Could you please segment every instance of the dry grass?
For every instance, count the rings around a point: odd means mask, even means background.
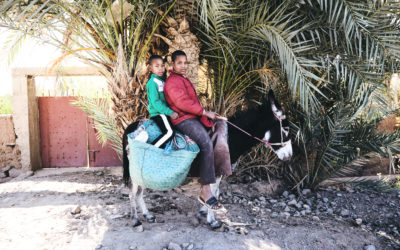
[[[271,180],[271,177],[275,176],[276,177],[279,173],[278,165],[276,164],[277,160],[276,155],[272,151],[268,149],[263,145],[259,145],[252,150],[247,154],[240,157],[237,163],[236,169],[233,173],[233,175],[228,178],[235,180],[239,180],[246,175],[250,176],[254,179],[262,179]]]
[[[388,117],[380,122],[377,129],[378,133],[379,132],[391,133],[398,128],[396,126],[398,122],[397,120],[398,120],[395,114],[389,116]]]

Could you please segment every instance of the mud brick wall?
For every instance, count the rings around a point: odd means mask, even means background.
[[[21,169],[21,153],[16,144],[16,139],[12,115],[0,115],[0,169],[1,169],[7,166],[13,166],[14,168]]]

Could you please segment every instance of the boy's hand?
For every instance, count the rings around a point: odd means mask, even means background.
[[[216,116],[216,113],[211,111],[205,111],[204,113],[204,117],[205,116],[211,119],[211,120],[215,120]]]
[[[173,112],[170,117],[175,120],[176,119],[180,118],[179,117],[178,113],[177,112]]]

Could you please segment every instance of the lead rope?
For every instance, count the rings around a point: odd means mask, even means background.
[[[226,122],[234,127],[240,131],[244,133],[250,137],[259,141],[263,143],[268,147],[270,147],[273,145],[281,145],[282,147],[284,146],[282,128],[282,119],[285,119],[285,115],[280,118],[273,112],[274,116],[279,120],[280,124],[281,142],[282,143],[271,143],[267,141],[261,139],[257,137],[252,135],[248,132],[239,127],[228,120],[227,118],[217,114],[217,117],[222,119],[226,121]]]
[[[226,121],[226,122],[240,131],[253,138],[254,139],[255,139],[263,143],[267,146],[268,146],[268,147],[272,145],[267,141],[261,139],[252,135],[246,131],[242,129],[236,125],[231,122],[227,120]]]

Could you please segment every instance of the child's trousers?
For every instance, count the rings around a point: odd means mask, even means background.
[[[173,138],[174,134],[171,123],[169,119],[170,118],[163,114],[161,114],[150,118],[156,123],[160,130],[161,130],[162,134],[155,139],[152,143],[152,145],[154,145],[159,148],[164,148],[167,143]]]

